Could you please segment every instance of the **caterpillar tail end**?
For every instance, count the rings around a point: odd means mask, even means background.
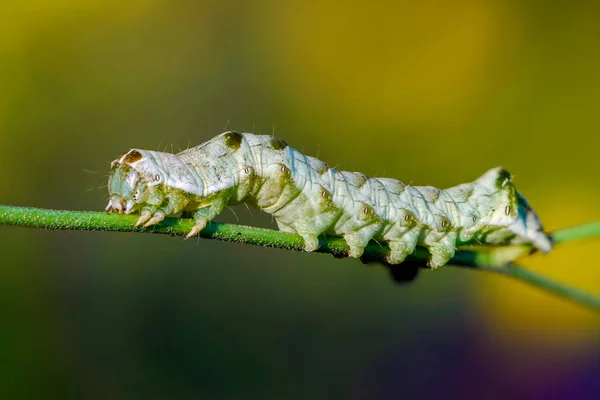
[[[552,249],[554,244],[551,238],[544,230],[540,220],[527,201],[521,194],[517,192],[518,202],[518,215],[516,219],[509,227],[510,230],[517,235],[513,243],[516,244],[520,244],[526,242],[530,243],[544,254],[550,252]]]

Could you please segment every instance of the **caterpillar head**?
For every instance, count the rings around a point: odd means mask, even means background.
[[[490,194],[492,198],[488,225],[507,228],[511,236],[510,243],[515,244],[530,243],[535,247],[544,252],[550,251],[552,247],[552,241],[544,231],[540,220],[527,201],[515,188],[512,182],[512,177],[509,172],[501,168],[496,168],[489,171],[476,181],[490,189]]]
[[[141,163],[144,157],[140,150],[132,149],[111,163],[111,171],[109,176],[108,187],[110,198],[106,211],[112,209],[122,213],[129,214],[140,209],[143,204],[147,203],[151,195],[151,187],[160,182],[162,176],[158,173],[152,173],[147,163]]]

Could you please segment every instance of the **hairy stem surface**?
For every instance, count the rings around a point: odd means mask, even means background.
[[[31,227],[42,229],[135,232],[140,232],[178,236],[185,236],[196,222],[190,219],[168,219],[149,228],[133,228],[138,215],[125,215],[100,212],[56,210],[0,205],[0,225]],[[521,281],[600,312],[600,297],[585,293],[575,288],[565,285],[513,264],[516,259],[531,253],[531,246],[514,246],[493,247],[487,246],[460,248],[449,264],[460,267],[498,273]],[[211,222],[199,233],[202,238],[228,241],[296,251],[303,251],[304,242],[300,236],[283,232],[247,226]],[[557,244],[587,238],[600,237],[600,221],[555,231],[551,236]],[[348,247],[342,238],[320,237],[320,246],[317,252],[332,254],[337,257],[347,257]],[[363,261],[368,262],[374,261],[385,263],[385,257],[389,250],[385,245],[371,243],[365,250]],[[430,254],[422,248],[418,250],[407,260],[425,267]]]

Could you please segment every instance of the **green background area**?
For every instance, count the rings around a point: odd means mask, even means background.
[[[444,187],[472,180],[498,164],[508,169],[549,230],[600,219],[598,174],[600,170],[600,8],[565,2],[427,1],[423,2],[251,1],[21,1],[4,1],[0,9],[0,204],[102,211],[108,198],[105,186],[110,162],[131,147],[174,151],[197,145],[228,129],[278,136],[303,153],[321,158],[336,168]],[[580,399],[600,393],[600,322],[596,314],[502,277],[448,268],[422,272],[411,285],[395,286],[383,268],[344,259],[211,241],[103,232],[58,232],[0,226],[0,355],[0,391],[14,398],[60,397],[65,398],[344,398],[438,396],[540,397],[554,395]],[[554,279],[600,293],[597,240],[563,246],[546,256],[534,255],[525,265]],[[271,217],[242,206],[223,213],[217,220],[274,228]]]

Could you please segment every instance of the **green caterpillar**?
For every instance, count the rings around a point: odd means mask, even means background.
[[[136,149],[130,150],[112,163],[108,186],[110,197],[107,209],[128,214],[139,211],[140,216],[135,225],[149,226],[185,211],[191,212],[196,223],[187,237],[195,236],[228,205],[244,202],[253,205],[274,216],[281,231],[298,233],[304,240],[306,251],[315,251],[319,245],[318,235],[342,236],[350,248],[349,256],[359,258],[371,239],[388,244],[390,251],[387,261],[391,264],[399,264],[420,245],[431,252],[430,266],[434,268],[444,265],[454,256],[456,245],[473,241],[493,245],[529,243],[543,252],[551,251],[552,241],[544,231],[537,216],[523,196],[514,188],[511,175],[502,168],[491,169],[475,181],[443,190],[428,186],[411,186],[394,179],[368,177],[360,173],[341,171],[331,168],[323,161],[304,155],[281,140],[268,136],[228,131],[203,144],[176,154]]]

